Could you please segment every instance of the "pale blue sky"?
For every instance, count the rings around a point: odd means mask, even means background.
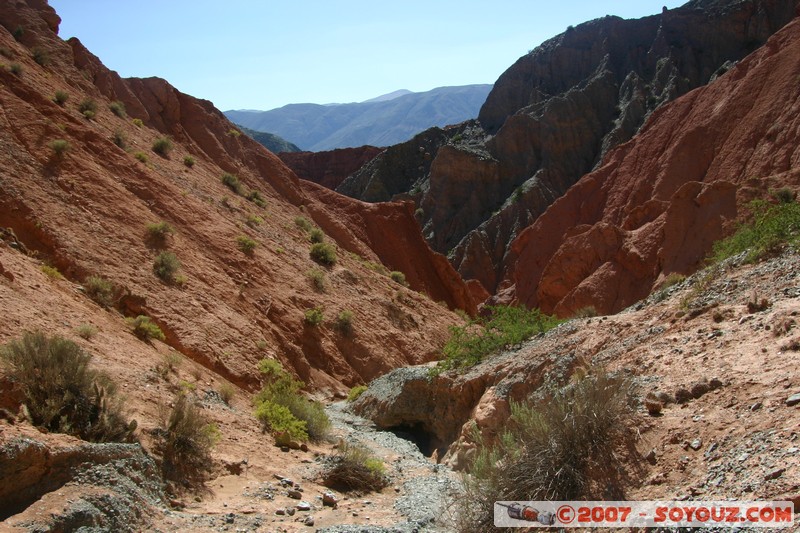
[[[384,2],[380,0],[225,0],[49,0],[61,17],[60,37],[76,36],[107,65],[124,76],[162,76],[183,92],[212,101],[220,109],[269,109],[292,103],[320,103],[361,101],[400,89],[423,91],[442,86],[495,82],[499,75],[529,50],[573,25],[608,14],[632,19],[661,12],[662,7],[675,8],[684,1],[646,0],[549,0],[485,0]]]

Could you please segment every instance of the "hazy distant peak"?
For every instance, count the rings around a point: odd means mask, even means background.
[[[361,103],[379,102],[388,101],[408,94],[412,94],[413,92],[409,90],[404,89],[400,89],[371,99],[366,100]]]

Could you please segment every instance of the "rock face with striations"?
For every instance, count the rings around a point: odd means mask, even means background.
[[[447,253],[463,277],[477,279],[492,293],[505,277],[504,266],[511,240],[582,176],[593,169],[611,149],[633,137],[651,113],[661,105],[706,83],[763,44],[795,15],[796,0],[698,0],[660,14],[635,20],[606,17],[577,26],[546,42],[516,62],[498,80],[483,107],[477,121],[449,130],[448,138],[437,144],[447,149],[425,149],[434,159],[429,166],[419,164],[413,141],[390,148],[363,170],[371,175],[359,176],[360,183],[370,183],[370,190],[385,190],[382,200],[417,188],[425,233],[434,250]],[[376,197],[349,186],[347,179],[338,190],[372,202]],[[381,159],[394,159],[391,171],[381,166]],[[403,175],[403,187],[398,188],[397,175]]]
[[[610,152],[601,167],[584,177],[514,241],[506,265],[514,287],[502,296],[564,316],[591,304],[603,313],[616,312],[647,295],[667,273],[692,273],[711,250],[711,245],[731,229],[735,220],[744,217],[749,200],[769,197],[770,190],[786,187],[798,190],[800,179],[800,19],[795,19],[759,49],[711,84],[698,89],[658,109],[634,139]]]
[[[349,176],[365,165],[380,153],[383,149],[371,146],[362,146],[355,148],[345,148],[324,152],[307,152],[295,151],[278,153],[278,157],[300,178],[319,184],[334,190]]]

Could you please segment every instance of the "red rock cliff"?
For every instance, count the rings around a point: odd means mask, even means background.
[[[712,84],[695,90],[655,112],[637,136],[608,155],[601,168],[585,176],[514,241],[507,265],[514,287],[503,296],[564,316],[589,304],[604,313],[618,311],[650,293],[663,275],[673,272],[689,273],[698,268],[714,242],[731,230],[733,221],[745,215],[744,207],[750,199],[766,197],[769,189],[788,186],[797,190],[800,181],[800,22],[797,18],[760,48]]]

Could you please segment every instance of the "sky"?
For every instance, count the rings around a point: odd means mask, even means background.
[[[134,0],[49,0],[62,19],[59,34],[64,39],[75,36],[108,67],[125,77],[162,77],[183,92],[212,101],[220,110],[241,109],[267,110],[293,103],[332,103],[359,102],[401,89],[419,92],[443,86],[492,83],[522,55],[572,25],[607,15],[635,18],[660,13],[663,5],[671,9],[685,3],[665,0],[458,0],[411,0],[388,2],[377,0]]]

